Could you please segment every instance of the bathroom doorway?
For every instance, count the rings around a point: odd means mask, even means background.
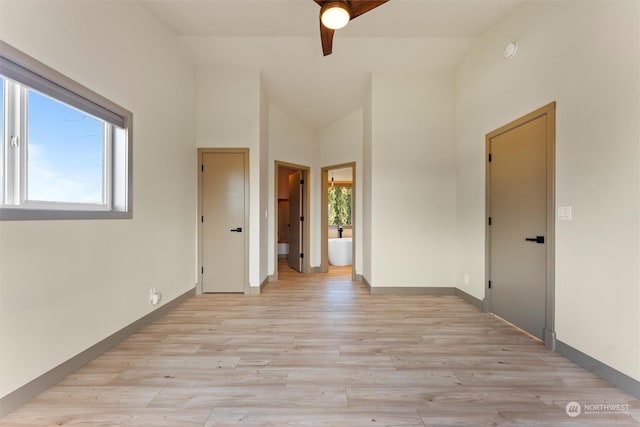
[[[356,230],[355,223],[356,216],[355,212],[356,200],[356,162],[342,164],[325,167],[321,169],[322,194],[321,213],[321,249],[322,255],[321,268],[322,272],[328,272],[332,269],[342,271],[349,271],[352,280],[357,280],[354,264],[356,259]]]
[[[275,161],[275,227],[274,270],[273,279],[277,281],[279,268],[286,268],[302,273],[309,272],[309,193],[309,167],[284,162]]]

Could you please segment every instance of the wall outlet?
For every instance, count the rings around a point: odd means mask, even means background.
[[[150,294],[149,299],[150,297],[150,303],[155,306],[157,306],[159,303],[161,299],[161,293],[156,290],[158,289],[154,288],[151,288],[150,290]]]
[[[465,273],[463,278],[464,284],[469,284],[470,282],[470,278],[468,273]]]

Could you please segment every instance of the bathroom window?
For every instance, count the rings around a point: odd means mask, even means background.
[[[0,95],[2,110],[0,125],[0,220],[63,219],[103,219],[131,217],[131,152],[132,114],[23,53],[0,41]]]
[[[350,226],[352,223],[352,187],[347,185],[333,185],[328,188],[329,214],[328,216],[329,226]]]

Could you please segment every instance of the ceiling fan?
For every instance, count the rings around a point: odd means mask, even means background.
[[[387,2],[389,0],[344,0],[340,1],[322,0],[312,0],[321,6],[320,15],[320,30],[322,47],[324,56],[332,54],[332,43],[335,30],[343,27],[351,20]]]

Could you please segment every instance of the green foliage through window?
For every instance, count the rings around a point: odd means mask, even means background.
[[[352,188],[343,186],[330,186],[328,190],[329,213],[328,217],[329,221],[328,220],[329,225],[335,225],[339,226],[344,225],[351,225],[352,199]]]

